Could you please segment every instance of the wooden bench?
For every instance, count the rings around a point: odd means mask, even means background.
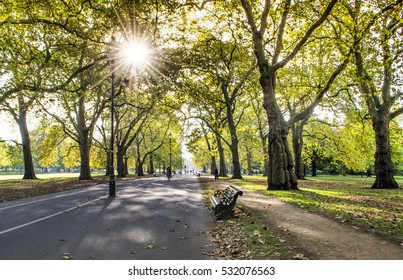
[[[232,186],[230,186],[225,189],[224,193],[221,198],[216,198],[218,197],[212,196],[210,199],[210,203],[211,201],[213,211],[217,218],[221,218],[225,215],[231,215],[234,207],[236,203],[238,196],[242,196],[243,192]]]

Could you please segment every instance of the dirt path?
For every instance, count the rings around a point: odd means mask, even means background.
[[[305,257],[310,259],[325,260],[348,260],[357,259],[361,260],[376,259],[393,260],[391,259],[403,260],[403,247],[377,236],[359,229],[350,225],[341,223],[319,215],[312,213],[288,203],[283,202],[276,198],[269,197],[254,191],[239,187],[245,194],[236,202],[256,212],[270,228],[280,233],[286,244],[298,248],[298,251],[302,251]]]

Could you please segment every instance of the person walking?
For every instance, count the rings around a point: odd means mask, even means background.
[[[169,182],[171,177],[172,177],[172,173],[171,168],[172,167],[168,166],[166,171],[166,175],[168,179]]]
[[[218,178],[218,169],[216,169],[218,168],[214,169],[214,177],[216,181]]]

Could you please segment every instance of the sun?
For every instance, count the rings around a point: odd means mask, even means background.
[[[126,65],[137,68],[146,66],[150,62],[151,58],[151,49],[146,42],[140,41],[131,40],[122,44],[119,51],[119,56]]]

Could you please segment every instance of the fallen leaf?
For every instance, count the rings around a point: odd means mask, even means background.
[[[147,246],[146,244],[145,249],[154,249],[156,246],[152,244],[148,245]]]
[[[292,259],[297,260],[309,260],[309,258],[307,258],[302,254],[298,254],[292,257],[294,258]]]
[[[75,258],[75,257],[70,255],[70,253],[64,253],[63,258],[65,260],[71,260]]]

